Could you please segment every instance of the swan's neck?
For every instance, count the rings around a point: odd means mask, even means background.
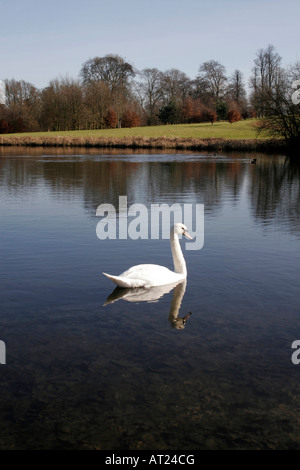
[[[173,257],[174,269],[176,273],[186,275],[187,273],[185,260],[183,256],[178,237],[178,235],[172,231],[171,232],[170,240],[171,242],[171,248]]]

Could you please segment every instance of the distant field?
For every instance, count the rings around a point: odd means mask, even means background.
[[[30,137],[41,138],[45,137],[48,139],[52,136],[57,137],[94,138],[124,138],[129,137],[160,138],[164,137],[169,139],[173,138],[190,139],[205,139],[210,138],[217,139],[221,138],[226,139],[258,139],[267,138],[268,136],[261,134],[257,135],[257,119],[248,119],[250,120],[241,121],[231,124],[228,122],[217,122],[212,125],[209,123],[191,124],[169,125],[114,129],[70,131],[52,132],[25,133],[19,134],[6,134],[4,139],[16,137]]]

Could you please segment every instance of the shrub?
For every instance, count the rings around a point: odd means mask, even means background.
[[[202,115],[202,122],[211,122],[212,126],[217,119],[217,112],[211,109],[208,109],[204,111]]]
[[[121,124],[122,122],[122,127],[129,128],[136,127],[140,125],[140,119],[138,115],[133,111],[128,110],[124,112],[123,116],[122,114]]]
[[[159,110],[158,117],[160,121],[164,124],[178,124],[180,121],[181,117],[181,113],[179,108],[174,102],[170,102],[170,103],[164,106]]]
[[[241,120],[242,118],[241,114],[236,110],[230,110],[227,117],[229,122],[232,123],[236,122]]]
[[[116,128],[118,122],[118,118],[117,115],[113,109],[109,109],[107,113],[105,117],[104,116],[105,125],[109,128]]]

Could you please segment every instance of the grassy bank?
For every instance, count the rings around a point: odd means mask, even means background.
[[[257,136],[257,121],[252,119],[231,124],[227,122],[218,122],[213,125],[208,123],[172,125],[133,128],[78,131],[48,132],[13,134],[0,135],[0,145],[45,146],[88,147],[94,147],[145,148],[159,148],[203,150],[201,149],[214,150],[274,150],[282,147],[282,142],[268,139],[266,135]]]

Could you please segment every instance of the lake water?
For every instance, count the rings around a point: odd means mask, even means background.
[[[5,343],[6,364],[0,364],[0,449],[200,450],[205,449],[300,449],[300,365],[292,362],[292,343],[300,338],[300,168],[283,156],[256,154],[257,165],[249,164],[253,154],[152,153],[75,151],[62,155],[58,151],[7,149],[0,150],[0,306],[0,340]],[[185,240],[181,241],[188,271],[187,286],[180,285],[154,302],[132,297],[111,298],[115,285],[101,273],[118,274],[134,264],[153,263],[173,268],[169,239],[101,240],[96,235],[98,205],[109,202],[117,208],[119,195],[127,195],[128,205],[139,202],[149,208],[155,203],[204,204],[204,247],[199,250],[186,250]]]

